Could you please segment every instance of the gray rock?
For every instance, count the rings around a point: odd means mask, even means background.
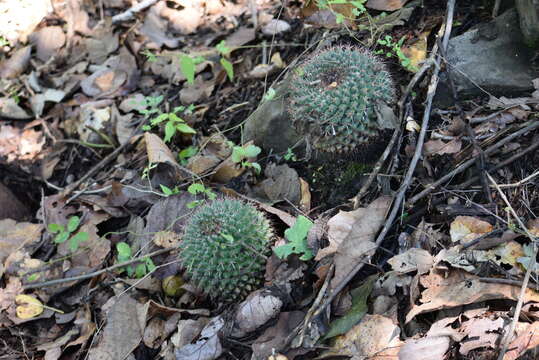
[[[267,151],[271,150],[275,153],[281,153],[286,152],[288,148],[294,147],[302,138],[296,131],[286,110],[288,94],[288,88],[289,80],[286,79],[275,88],[275,96],[270,100],[263,100],[257,109],[247,118],[244,130],[244,136],[243,143],[253,140],[256,145],[261,147]]]
[[[487,95],[485,91],[497,96],[517,95],[534,89],[532,80],[538,76],[537,72],[532,68],[533,51],[525,45],[523,36],[520,30],[516,9],[511,9],[490,22],[451,39],[447,51],[447,58],[449,66],[459,99],[464,99],[481,95]],[[436,98],[437,104],[446,103],[452,96],[447,84],[447,78],[442,75]]]

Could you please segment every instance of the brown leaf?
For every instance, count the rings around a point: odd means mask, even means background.
[[[55,55],[60,48],[65,45],[66,39],[65,34],[60,26],[49,26],[43,28],[36,32],[30,35],[30,41],[36,46],[37,52],[37,56],[41,61],[45,62]]]
[[[175,167],[178,165],[174,156],[168,147],[160,137],[154,134],[149,132],[144,132],[144,138],[149,162],[157,164],[160,163],[165,163]]]
[[[331,282],[331,288],[335,289],[339,284],[357,264],[358,259],[368,259],[375,251],[375,246],[374,241],[377,233],[383,224],[392,202],[393,198],[389,196],[383,196],[374,200],[368,207],[363,209],[363,214],[358,220],[354,222],[349,233],[339,246],[334,259],[335,267],[335,275]]]
[[[426,156],[434,155],[453,154],[458,152],[461,150],[462,144],[461,140],[457,139],[454,139],[446,143],[439,139],[437,140],[430,140],[425,143],[423,148]]]
[[[450,338],[446,336],[436,336],[434,337],[426,337],[419,339],[408,339],[400,349],[398,356],[398,360],[442,360],[446,358],[444,356],[450,345]]]
[[[504,319],[500,317],[496,319],[492,319],[484,317],[482,318],[472,318],[462,324],[461,329],[467,336],[467,340],[462,342],[459,351],[463,356],[467,357],[469,352],[478,348],[489,348],[493,349],[496,348],[504,332]]]
[[[498,299],[506,299],[515,301],[519,298],[520,286],[514,286],[510,285],[481,282],[478,277],[461,270],[456,269],[452,269],[448,276],[433,269],[429,274],[420,277],[420,283],[426,289],[422,292],[419,304],[414,304],[406,317],[406,322],[410,321],[417,315],[437,310],[446,309],[469,304]],[[524,298],[525,303],[532,301],[539,302],[539,294],[527,288]]]
[[[490,232],[493,228],[491,224],[485,221],[469,216],[457,216],[450,226],[450,231],[451,241],[454,242],[466,243],[467,242],[475,239],[483,234]]]
[[[362,359],[366,358],[373,359],[378,359],[377,355],[382,359],[398,359],[397,355],[402,342],[399,338],[400,330],[398,326],[394,324],[391,319],[381,315],[372,315],[368,314],[363,317],[360,323],[352,328],[344,335],[337,337],[334,345],[328,355],[342,355],[351,356],[355,359]]]
[[[517,323],[522,326],[517,327],[517,336],[510,344],[506,353],[503,360],[515,360],[520,358],[528,350],[535,349],[539,344],[539,322],[536,321],[530,324]],[[518,329],[519,327],[522,329]]]
[[[3,263],[10,254],[28,245],[37,243],[40,240],[43,229],[43,225],[39,224],[34,224],[23,222],[18,223],[14,220],[10,219],[0,220],[0,276],[3,272]]]
[[[384,11],[392,11],[400,9],[405,5],[408,0],[368,0],[366,7],[377,10]]]
[[[428,272],[431,268],[434,263],[434,257],[425,250],[417,248],[412,248],[407,251],[401,254],[395,256],[388,260],[388,262],[396,272],[403,274],[416,271],[420,274]]]
[[[3,60],[0,64],[0,78],[7,79],[12,79],[17,77],[25,71],[29,63],[31,52],[32,46],[26,46],[16,51],[10,58]]]
[[[300,311],[294,311],[290,312],[281,312],[275,325],[266,329],[262,335],[256,339],[252,345],[253,359],[266,359],[272,354],[285,348],[286,344],[286,340],[296,326],[297,326],[304,320],[304,313]]]
[[[0,183],[0,204],[2,204],[0,207],[0,220],[8,218],[19,221],[24,220],[24,218],[30,215],[29,210],[7,187]],[[3,247],[1,243],[4,240],[0,240],[0,249]],[[1,257],[0,253],[0,262],[2,261]]]
[[[232,335],[237,338],[240,338],[254,331],[279,314],[283,303],[279,298],[263,290],[257,290],[249,295],[239,306],[236,312],[234,324],[234,329]]]

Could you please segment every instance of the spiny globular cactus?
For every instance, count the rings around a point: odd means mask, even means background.
[[[242,201],[233,199],[220,199],[204,205],[194,214],[185,228],[184,235],[180,244],[180,258],[188,276],[193,284],[214,298],[226,301],[240,300],[259,286],[265,269],[266,257],[272,237],[272,230],[269,222],[262,213],[253,206]]]
[[[382,62],[367,50],[343,46],[336,46],[316,52],[296,69],[291,81],[290,100],[288,109],[295,127],[299,133],[309,136],[311,143],[316,150],[332,153],[345,153],[353,151],[359,146],[370,143],[381,131],[377,123],[375,105],[381,101],[391,105],[394,97],[394,90],[391,76]]]

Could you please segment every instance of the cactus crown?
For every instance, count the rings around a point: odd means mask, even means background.
[[[240,299],[260,285],[261,278],[264,273],[266,260],[264,256],[268,254],[272,232],[269,222],[260,211],[251,205],[239,200],[231,199],[221,199],[202,206],[192,217],[186,226],[180,247],[180,258],[192,283],[215,299],[230,301]]]
[[[371,139],[379,134],[379,127],[376,120],[375,105],[379,100],[389,104],[393,102],[394,90],[391,77],[384,64],[367,50],[341,46],[337,46],[316,52],[295,70],[291,83],[291,96],[288,110],[298,132],[310,135],[314,148],[326,152],[341,153],[353,151],[357,146],[369,143]]]

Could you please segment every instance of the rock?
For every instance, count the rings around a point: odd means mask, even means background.
[[[286,152],[288,148],[291,148],[302,139],[302,135],[298,135],[286,110],[288,94],[288,88],[289,80],[287,78],[275,88],[275,94],[271,100],[263,100],[257,109],[247,118],[244,131],[244,138],[242,143],[253,140],[256,145],[261,147],[267,151],[271,150],[275,153],[281,153]],[[300,151],[305,147],[303,146],[298,149]]]
[[[486,94],[483,89],[496,96],[517,95],[534,89],[532,80],[537,77],[537,73],[532,67],[533,51],[525,45],[523,36],[520,30],[516,10],[511,9],[487,24],[483,24],[479,29],[474,29],[451,39],[447,51],[447,57],[459,99],[464,99]],[[447,100],[451,99],[451,92],[448,86],[447,76],[443,73],[435,100],[439,104],[447,104]]]

